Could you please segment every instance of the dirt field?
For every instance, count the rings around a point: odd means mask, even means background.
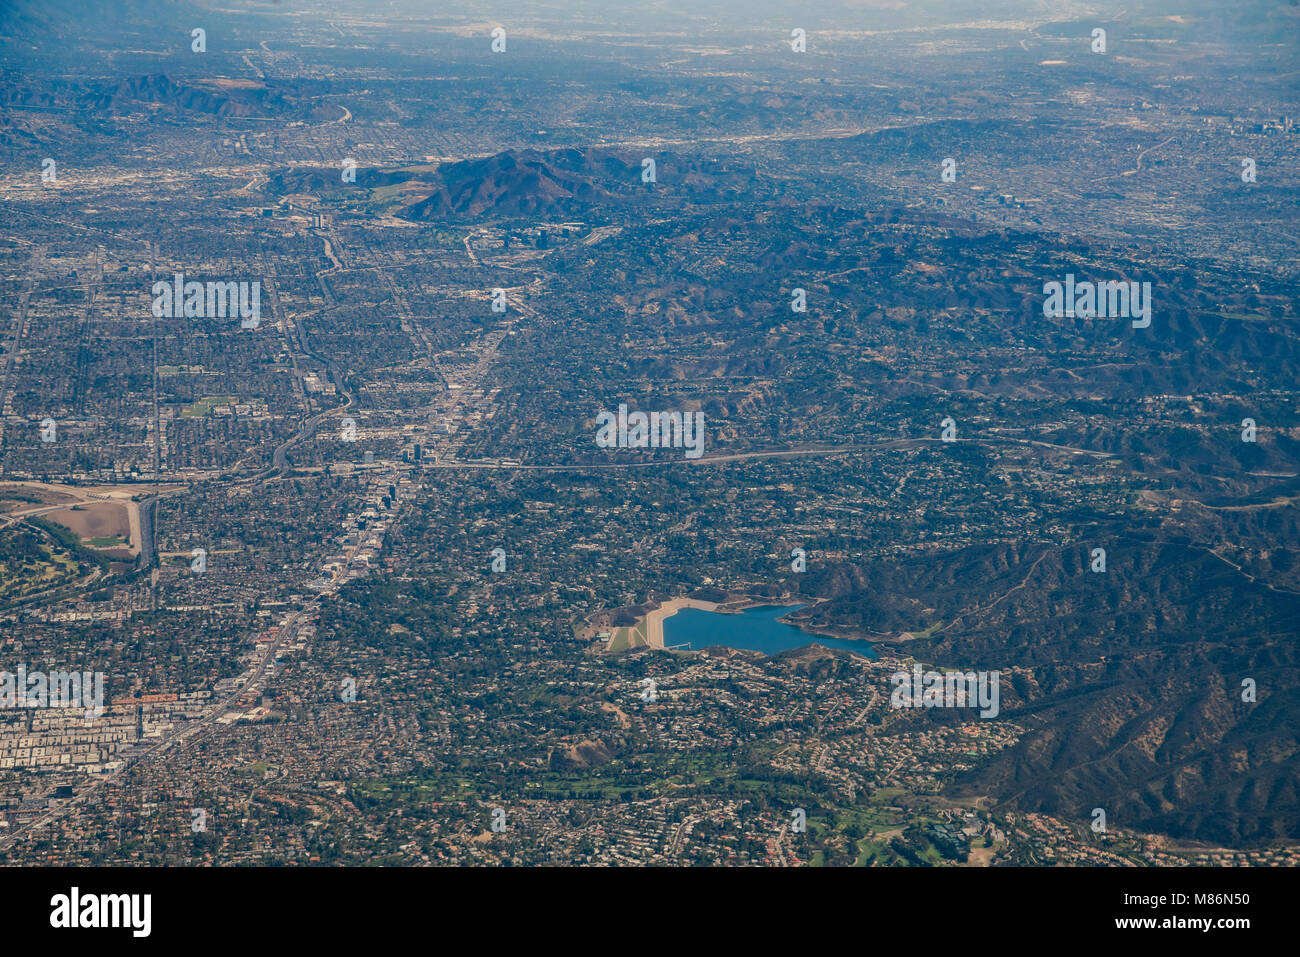
[[[69,529],[79,536],[83,541],[115,538],[130,541],[130,522],[126,505],[115,502],[96,502],[74,508],[61,509],[46,513],[46,518]]]
[[[53,486],[36,483],[0,483],[0,511],[7,512],[43,505],[57,505],[74,503],[80,500],[79,496],[62,491]]]
[[[663,630],[663,621],[683,608],[687,607],[713,611],[720,607],[716,603],[686,598],[676,598],[664,603],[647,614],[645,618],[634,627],[630,628],[624,627],[615,629],[606,647],[607,651],[619,651],[642,646],[659,649],[664,649]]]
[[[0,528],[5,528],[31,517],[43,516],[75,533],[86,543],[113,558],[124,559],[138,556],[142,536],[139,505],[133,498],[146,490],[138,485],[74,486],[26,481],[0,483]],[[181,489],[183,485],[171,483],[148,488],[150,492],[167,493]],[[115,538],[130,543],[125,546]]]

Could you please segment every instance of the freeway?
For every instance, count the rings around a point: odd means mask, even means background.
[[[546,471],[578,471],[594,469],[615,470],[649,468],[680,465],[694,466],[711,465],[753,459],[836,455],[885,449],[915,448],[943,441],[934,437],[908,437],[873,443],[854,443],[835,446],[810,446],[802,448],[765,450],[707,455],[694,459],[683,457],[665,457],[634,462],[603,462],[556,464],[527,464],[507,463],[500,460],[460,460],[429,463],[430,468],[523,470]],[[1009,444],[1043,448],[1102,458],[1113,458],[1113,453],[1062,446],[1035,440],[998,436],[981,436],[959,440],[964,443],[984,445]]]

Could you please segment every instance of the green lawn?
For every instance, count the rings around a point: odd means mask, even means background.
[[[236,396],[206,396],[201,399],[182,408],[180,415],[184,418],[193,417],[202,417],[211,413],[212,409],[216,406],[235,401]]]

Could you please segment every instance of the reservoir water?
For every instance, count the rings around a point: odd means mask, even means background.
[[[789,649],[805,647],[814,644],[851,651],[866,657],[874,657],[869,642],[814,635],[778,619],[805,606],[794,606],[758,606],[736,614],[727,614],[692,608],[684,608],[663,621],[664,644],[669,647],[684,645],[694,650],[715,646],[758,651],[770,655]]]

